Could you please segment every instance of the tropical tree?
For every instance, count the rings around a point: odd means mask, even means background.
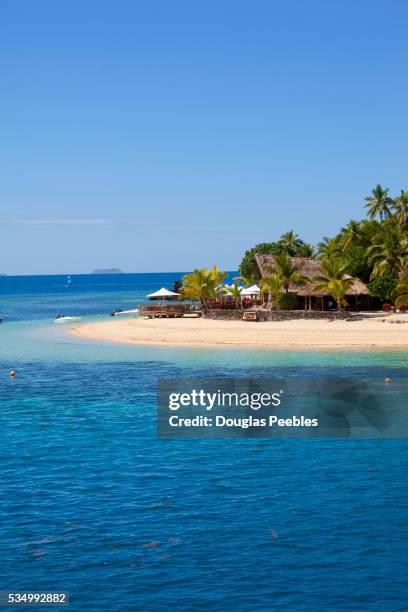
[[[408,191],[401,190],[401,194],[393,200],[392,208],[396,217],[398,221],[404,228],[408,228]]]
[[[194,300],[199,300],[204,308],[207,308],[209,300],[217,297],[223,291],[222,284],[223,281],[227,275],[225,272],[221,272],[218,267],[214,265],[212,269],[207,269],[203,268],[194,270],[191,274],[185,276],[184,279],[182,289],[182,296],[187,299]]]
[[[236,306],[239,306],[241,298],[241,294],[242,288],[239,284],[235,283],[229,288],[229,293],[233,298],[235,302]]]
[[[296,233],[292,229],[282,235],[279,240],[279,244],[280,244],[282,248],[282,252],[293,257],[293,256],[297,256],[300,249],[304,243]]]
[[[396,290],[397,280],[395,276],[387,275],[382,275],[371,280],[368,284],[368,288],[371,296],[379,298],[382,302],[389,301],[394,301],[395,297]]]
[[[234,276],[234,281],[237,281],[249,287],[253,285],[258,282],[256,281],[258,280],[255,274],[246,274],[248,275],[243,275],[235,277]]]
[[[289,293],[290,284],[296,284],[300,285],[305,283],[307,280],[300,272],[298,266],[289,255],[283,253],[283,254],[276,256],[274,265],[267,270],[273,275],[278,274],[282,279],[282,287],[285,293]]]
[[[227,275],[227,273],[222,271],[215,265],[213,265],[213,266],[209,271],[210,278],[216,287],[219,287],[221,284],[225,279]]]
[[[286,253],[292,256],[312,257],[311,248],[310,244],[303,252],[304,243],[293,230],[283,234],[279,240],[274,242],[259,243],[252,248],[246,251],[241,261],[239,268],[239,272],[242,277],[256,277],[258,273],[257,265],[255,259],[255,255],[268,255],[275,256]],[[255,284],[253,282],[249,284]]]
[[[387,225],[384,229],[374,240],[374,244],[368,249],[369,258],[373,266],[372,278],[378,277],[384,274],[389,274],[397,277],[398,273],[403,267],[408,250],[407,238],[402,233],[398,227],[391,225]]]
[[[360,227],[361,235],[360,242],[361,246],[367,247],[371,245],[374,237],[380,233],[382,228],[380,224],[377,220],[363,219],[360,223]]]
[[[408,270],[406,266],[403,272],[397,283],[395,291],[395,305],[399,308],[408,304]]]
[[[338,241],[337,237],[333,238],[323,237],[322,241],[318,243],[318,254],[321,259],[330,260],[335,258],[339,256],[340,250]]]
[[[283,276],[278,272],[274,272],[269,276],[261,280],[261,291],[262,295],[268,295],[268,303],[276,301],[283,287]]]
[[[315,258],[316,256],[316,249],[314,245],[307,243],[303,243],[298,250],[297,255],[298,256],[304,258]]]
[[[383,225],[383,220],[390,215],[390,208],[392,204],[392,200],[389,196],[389,189],[383,189],[381,185],[377,183],[377,185],[372,191],[372,195],[366,197],[365,200],[367,203],[364,207],[368,209],[368,215],[370,219],[380,218],[380,224]]]
[[[259,243],[252,248],[246,251],[241,261],[239,268],[240,275],[244,277],[251,277],[256,276],[258,270],[255,259],[255,255],[259,254],[275,256],[282,253],[282,245],[278,242],[272,242],[268,243]]]
[[[357,245],[355,246],[345,248],[342,257],[338,257],[346,264],[347,272],[351,277],[356,277],[366,283],[370,280],[373,268],[373,267],[367,253],[367,247]]]
[[[352,278],[346,275],[346,264],[338,259],[336,260],[326,261],[322,263],[322,274],[314,279],[314,288],[318,291],[328,292],[336,302],[338,310],[341,310],[347,303],[345,299],[348,290],[352,284],[353,280]]]
[[[363,233],[362,235],[361,223],[352,219],[345,227],[341,229],[339,239],[339,245],[344,249],[351,247],[358,246],[362,239]]]

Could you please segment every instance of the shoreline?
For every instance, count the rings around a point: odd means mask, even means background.
[[[406,350],[408,346],[408,314],[397,314],[375,319],[369,317],[357,321],[299,320],[268,322],[225,321],[206,319],[130,319],[77,324],[69,329],[69,333],[84,339],[96,340],[118,344],[131,344],[167,347],[264,349],[278,350]],[[397,320],[402,324],[394,324]]]

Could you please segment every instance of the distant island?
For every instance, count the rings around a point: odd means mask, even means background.
[[[91,273],[94,274],[123,274],[125,273],[121,270],[117,268],[110,268],[106,269],[96,269]]]

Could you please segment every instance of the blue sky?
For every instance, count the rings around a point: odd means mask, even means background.
[[[243,251],[258,242],[273,240],[288,229],[294,229],[307,241],[316,242],[324,235],[330,235],[351,218],[361,218],[363,198],[378,181],[395,192],[408,186],[407,172],[408,44],[408,3],[404,0],[317,0],[193,1],[79,0],[0,0],[0,202],[1,210],[0,271],[21,274],[90,272],[93,268],[117,266],[126,271],[176,271],[217,263],[224,269],[236,269]]]

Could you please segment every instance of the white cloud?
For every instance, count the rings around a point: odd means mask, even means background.
[[[111,221],[107,219],[16,219],[8,221],[11,223],[23,225],[102,225],[110,223]]]

